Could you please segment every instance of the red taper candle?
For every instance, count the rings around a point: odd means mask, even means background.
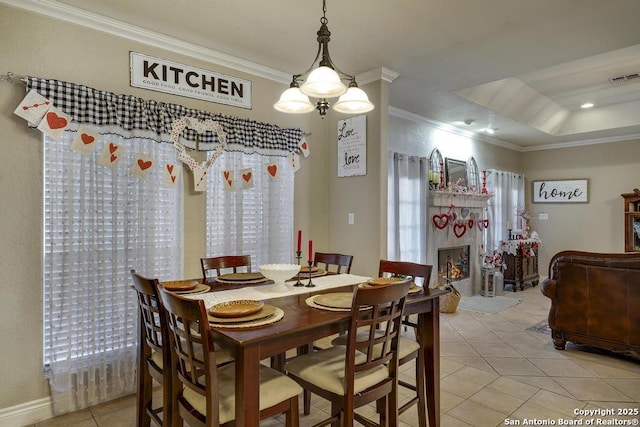
[[[312,262],[313,258],[312,257],[313,250],[312,252],[312,240],[309,240],[309,248],[308,261],[311,262]]]
[[[302,231],[300,230],[298,230],[297,239],[297,252],[301,252],[301,245]]]

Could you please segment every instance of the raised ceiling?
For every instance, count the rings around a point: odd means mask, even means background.
[[[525,150],[640,138],[640,80],[631,77],[640,72],[640,0],[401,0],[327,0],[327,17],[332,36],[330,47],[332,58],[343,71],[358,74],[383,67],[399,74],[390,85],[390,103],[396,111],[480,133],[486,128],[496,129],[492,139]],[[44,13],[84,25],[100,23],[103,28],[120,28],[124,36],[160,40],[160,45],[193,46],[184,52],[230,60],[225,65],[247,70],[255,69],[286,86],[291,74],[307,69],[316,51],[315,33],[319,26],[322,0],[44,0],[0,0],[6,3]],[[587,111],[578,107],[586,101],[596,105]],[[631,76],[616,84],[608,80],[617,76]]]

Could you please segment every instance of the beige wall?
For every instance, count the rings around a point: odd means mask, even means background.
[[[640,140],[522,153],[522,171],[526,178],[526,201],[534,215],[531,227],[538,232],[544,244],[540,248],[540,273],[547,275],[549,260],[554,254],[562,250],[579,250],[601,252],[624,252],[624,217],[622,193],[629,193],[635,188],[640,188]],[[533,204],[531,194],[532,180],[570,179],[585,178],[589,180],[589,202],[584,204]],[[545,221],[536,219],[538,213],[547,213],[550,218]]]

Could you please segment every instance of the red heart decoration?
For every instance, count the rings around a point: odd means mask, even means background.
[[[81,136],[82,142],[86,145],[93,143],[95,139],[94,137],[85,133],[82,133]]]
[[[301,146],[305,151],[307,148],[308,147],[306,142],[304,142]]]
[[[277,172],[277,165],[269,165],[267,168],[269,174],[273,177],[275,177]]]
[[[167,164],[166,167],[168,171],[168,172],[171,176],[173,169],[173,165],[171,164]]]
[[[453,228],[454,234],[459,238],[463,236],[466,232],[467,226],[463,223],[456,223]]]
[[[474,222],[474,220],[473,219],[469,219],[468,222],[468,227],[469,229],[473,228]]]
[[[439,215],[435,214],[432,218],[433,224],[439,229],[444,229],[448,224],[450,219],[448,215],[447,214],[443,214]]]
[[[457,218],[457,214],[453,211],[452,210],[449,214],[450,220],[452,222],[456,220]]]
[[[112,143],[110,143],[109,148],[111,154],[113,154],[118,148],[118,146]]]
[[[489,224],[489,220],[487,219],[482,220],[478,221],[478,224],[480,228],[481,229],[486,228],[484,229],[488,228]]]
[[[253,173],[249,172],[245,174],[242,174],[242,176],[245,181],[245,182],[249,182],[251,180],[252,174]]]
[[[115,162],[116,161],[118,157],[116,155],[112,154],[110,158],[111,163]]]
[[[224,171],[223,174],[225,179],[228,180],[229,180],[229,178],[230,172],[228,171]]]
[[[176,176],[171,175],[171,181],[175,183]]]
[[[138,159],[137,163],[139,167],[141,170],[145,170],[151,167],[152,165],[152,161],[143,161],[142,159]]]
[[[47,115],[47,122],[50,128],[53,129],[58,129],[63,128],[67,126],[67,120],[63,117],[58,116],[55,112],[48,112]]]

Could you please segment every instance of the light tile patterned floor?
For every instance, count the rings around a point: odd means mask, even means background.
[[[576,410],[621,409],[640,409],[640,363],[614,355],[585,350],[569,344],[566,351],[556,351],[548,334],[526,331],[530,327],[547,318],[550,301],[535,287],[516,293],[506,292],[504,296],[522,299],[520,304],[496,314],[482,314],[458,309],[456,313],[441,315],[441,418],[443,427],[489,427],[509,425],[526,425],[524,420],[553,420],[558,425],[561,420],[593,419],[601,425],[615,418],[631,422],[639,417],[593,417],[576,415]],[[135,426],[135,396],[125,398],[37,424],[37,426],[94,427],[124,427]],[[326,417],[329,404],[315,395],[312,400],[312,415],[301,418],[301,426],[310,426]],[[413,409],[401,416],[401,427],[417,426],[417,412]],[[282,418],[264,421],[261,426],[283,426]],[[401,374],[410,380],[414,370],[412,366],[406,366]],[[374,415],[374,408],[370,406],[360,411],[368,415]],[[401,395],[401,399],[407,399],[407,393]]]

